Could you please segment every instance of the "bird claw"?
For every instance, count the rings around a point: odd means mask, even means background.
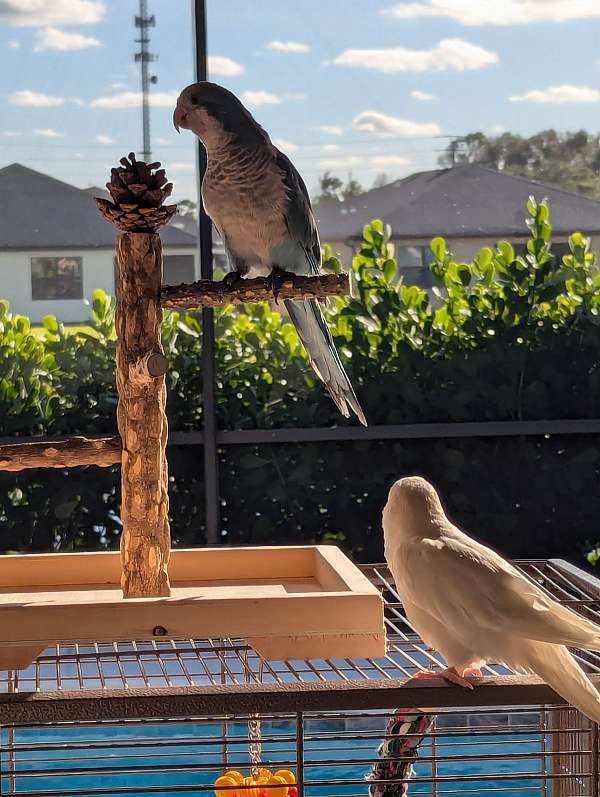
[[[449,682],[467,689],[474,690],[474,685],[464,677],[464,675],[473,675],[481,677],[481,671],[473,668],[466,668],[461,676],[454,666],[441,671],[419,671],[412,676],[410,680],[442,679]]]
[[[289,277],[288,273],[284,270],[276,266],[273,267],[271,272],[265,279],[265,288],[271,292],[276,303],[279,301],[279,293],[283,285]]]
[[[240,279],[240,274],[236,271],[231,271],[226,274],[220,282],[219,285],[218,292],[219,300],[223,302],[223,298],[226,291],[230,290],[237,284]]]

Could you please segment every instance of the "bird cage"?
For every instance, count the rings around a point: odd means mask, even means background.
[[[159,336],[162,307],[209,306],[266,299],[263,281],[251,280],[229,288],[205,280],[189,285],[162,287],[159,227],[174,213],[174,206],[162,206],[171,189],[159,164],[141,164],[131,154],[111,176],[113,202],[98,200],[102,214],[123,231],[117,241],[117,376],[119,437],[80,438],[0,445],[0,470],[121,464],[122,506],[121,554],[107,553],[2,557],[0,567],[0,793],[39,796],[210,794],[238,797],[351,796],[391,797],[409,792],[431,795],[498,792],[508,794],[596,795],[598,791],[598,730],[541,682],[490,664],[472,692],[437,681],[409,681],[419,669],[441,669],[441,662],[408,625],[386,567],[358,568],[333,546],[273,549],[171,551],[168,515],[165,395],[166,363]],[[597,620],[599,583],[563,562],[523,562],[522,570],[556,599]],[[307,278],[289,276],[279,286],[282,298],[312,298],[349,292],[348,276],[336,274]],[[599,672],[599,655],[580,651],[578,656],[588,671]]]
[[[385,657],[311,660],[261,658],[244,640],[227,638],[55,646],[23,670],[4,673],[0,685],[0,754],[1,794],[70,795],[214,794],[216,780],[229,770],[247,774],[254,767],[293,772],[297,794],[308,797],[473,794],[540,795],[557,797],[598,795],[598,729],[537,679],[518,675],[491,663],[473,691],[435,681],[407,681],[417,670],[444,666],[436,654],[425,646],[408,625],[386,566],[367,566],[362,572],[384,596],[388,645]],[[518,566],[551,596],[591,619],[598,619],[600,583],[561,561],[526,561]],[[599,672],[600,656],[580,651],[577,658],[589,672]],[[259,796],[257,791],[220,787],[217,793]],[[405,762],[401,775],[389,775]]]

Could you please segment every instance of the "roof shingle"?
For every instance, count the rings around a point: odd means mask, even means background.
[[[539,201],[547,197],[550,204],[550,219],[555,233],[568,234],[577,231],[592,233],[600,231],[600,202],[585,196],[523,178],[475,165],[467,165],[446,169],[420,172],[342,202],[330,201],[319,205],[315,210],[322,242],[361,238],[363,225],[378,217],[391,226],[395,237],[402,238],[462,237],[485,236],[500,238],[526,235],[528,231],[525,223],[527,198],[532,195]]]
[[[93,191],[78,188],[19,164],[15,163],[0,169],[0,195],[3,199],[0,217],[0,249],[110,248],[114,246],[116,230],[101,218],[96,208]],[[167,246],[196,246],[195,238],[187,233],[172,226],[166,226],[161,232],[162,243]]]

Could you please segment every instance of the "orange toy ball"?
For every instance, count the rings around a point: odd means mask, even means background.
[[[244,776],[240,772],[233,770],[225,772],[224,777],[228,777],[233,779],[236,785],[242,784],[244,780]]]
[[[236,797],[236,793],[230,788],[222,788],[225,787],[236,787],[238,784],[233,778],[226,775],[223,775],[216,779],[214,784],[216,797]]]
[[[289,785],[295,785],[296,781],[294,773],[289,770],[278,770],[274,775],[281,778]]]
[[[273,775],[269,781],[267,792],[270,797],[287,797],[288,793],[288,785],[284,779],[277,775]]]

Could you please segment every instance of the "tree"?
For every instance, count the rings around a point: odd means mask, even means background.
[[[440,165],[447,166],[476,163],[515,175],[523,176],[600,198],[600,136],[583,131],[560,133],[550,128],[528,138],[510,133],[489,137],[480,131],[452,140],[439,160]]]
[[[391,182],[389,176],[384,172],[380,172],[375,178],[373,182],[372,188],[380,188],[390,183]]]
[[[364,190],[358,181],[349,174],[348,180],[346,184],[342,190],[342,195],[344,200],[364,193]]]
[[[179,215],[184,216],[190,216],[197,219],[197,202],[187,199],[184,200],[181,200],[178,204],[178,211]]]
[[[348,180],[346,184],[338,177],[327,171],[319,177],[319,193],[313,197],[314,204],[330,200],[336,200],[341,201],[365,192],[360,183],[349,175]]]

